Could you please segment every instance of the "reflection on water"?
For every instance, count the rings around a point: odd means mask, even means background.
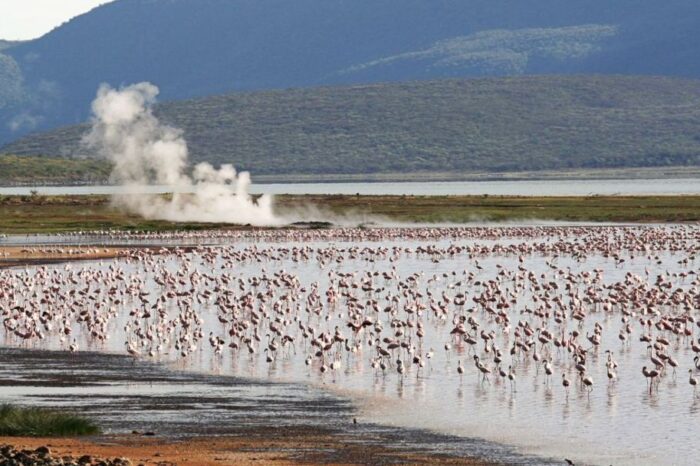
[[[10,298],[23,306],[45,308],[53,304],[38,301],[59,290],[76,304],[75,312],[95,306],[85,300],[106,303],[96,315],[110,315],[105,327],[110,339],[103,341],[89,336],[88,324],[69,318],[65,321],[72,329],[68,339],[52,332],[31,343],[32,347],[67,349],[72,342],[81,349],[125,352],[125,343],[134,345],[143,358],[152,350],[156,359],[177,368],[257,379],[304,383],[327,392],[352,397],[358,402],[359,418],[370,423],[425,429],[466,438],[480,438],[516,446],[520,452],[604,464],[694,464],[693,456],[700,443],[694,433],[698,400],[687,380],[687,370],[693,367],[693,339],[662,330],[661,315],[676,318],[697,313],[697,268],[694,256],[700,243],[700,227],[494,229],[502,234],[492,237],[396,238],[378,241],[241,242],[155,256],[146,254],[104,263],[60,265],[0,272],[19,293]],[[670,369],[650,393],[640,368],[651,365],[647,344],[639,339],[647,332],[670,339],[665,351],[679,362],[675,376]],[[546,327],[558,338],[577,341],[586,354],[586,373],[594,382],[592,391],[581,385],[570,350],[540,341],[538,330]],[[476,339],[474,346],[450,334],[462,317],[467,333]],[[608,381],[605,350],[611,350],[616,364],[616,382]],[[531,329],[533,344],[510,355],[515,343],[526,341],[525,328]],[[360,325],[353,315],[371,316],[371,323],[356,332],[347,324]],[[388,350],[393,340],[406,344],[379,358],[377,345]],[[479,356],[491,373],[484,379],[473,356]],[[514,384],[496,374],[513,366]],[[25,345],[15,337],[5,336],[6,344]],[[567,392],[561,384],[562,373],[572,382]],[[549,358],[553,374],[549,377],[542,362]],[[578,323],[573,314],[584,309],[587,316]],[[590,340],[599,326],[599,346]],[[619,337],[629,323],[626,342]],[[292,343],[284,344],[282,334],[292,338]],[[327,338],[335,341],[326,351]]]
[[[326,427],[348,423],[353,408],[346,401],[315,389],[292,384],[274,384],[168,370],[158,365],[139,362],[114,354],[82,353],[75,354],[2,348],[0,354],[3,363],[0,369],[0,394],[5,402],[31,403],[35,405],[67,407],[99,418],[102,425],[109,431],[124,433],[136,429],[141,431],[156,430],[159,434],[174,435],[191,434],[223,434],[236,433],[240,429],[258,425],[269,426],[271,416],[279,426],[294,425],[314,425]]]
[[[14,402],[26,405],[67,408],[98,420],[107,433],[127,434],[135,430],[168,437],[218,435],[268,436],[270,429],[310,430],[318,434],[340,435],[343,442],[388,446],[398,450],[397,456],[384,452],[382,457],[386,464],[399,464],[405,461],[404,453],[433,453],[482,458],[486,457],[510,464],[560,464],[543,458],[525,457],[507,447],[492,443],[434,434],[425,431],[388,428],[377,424],[353,424],[352,419],[356,412],[348,400],[307,385],[248,380],[200,373],[169,370],[162,366],[113,354],[80,352],[76,354],[7,348],[0,348],[0,396],[4,402]],[[329,444],[324,450],[331,463],[337,454]]]

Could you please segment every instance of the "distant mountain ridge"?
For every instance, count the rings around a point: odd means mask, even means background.
[[[20,41],[14,41],[4,40],[0,39],[0,52],[4,49],[18,45],[22,42]]]
[[[193,162],[232,163],[238,169],[251,171],[256,175],[306,175],[438,172],[491,172],[640,167],[700,166],[700,80],[649,77],[590,76],[543,76],[535,77],[459,79],[237,93],[159,104],[155,113],[163,121],[184,130]],[[77,125],[27,137],[1,148],[0,152],[19,155],[91,156],[79,142],[89,125]]]
[[[76,18],[36,40],[19,43],[0,43],[0,142],[13,140],[29,132],[84,121],[98,85],[104,81],[114,86],[147,80],[159,85],[164,101],[230,92],[424,79],[535,74],[625,74],[700,77],[700,3],[696,0],[526,0],[117,0]]]

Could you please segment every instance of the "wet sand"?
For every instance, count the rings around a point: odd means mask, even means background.
[[[0,246],[0,268],[9,266],[28,265],[35,265],[67,261],[109,259],[121,256],[125,254],[126,248],[107,246],[40,246]]]
[[[434,454],[403,453],[389,447],[369,446],[352,442],[348,439],[314,430],[278,429],[271,428],[252,433],[247,437],[222,436],[201,438],[176,439],[145,437],[139,435],[123,436],[106,436],[87,439],[67,438],[16,438],[0,437],[0,444],[10,444],[20,448],[34,449],[43,446],[48,446],[54,455],[79,457],[85,455],[104,458],[127,457],[134,464],[153,465],[180,464],[210,466],[228,464],[244,465],[261,464],[287,465],[316,464],[348,465],[353,464],[411,464],[476,465],[494,464],[475,459],[452,457]]]

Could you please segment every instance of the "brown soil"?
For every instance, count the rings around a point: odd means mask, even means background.
[[[238,437],[225,436],[174,440],[137,435],[123,436],[109,436],[87,439],[65,438],[48,438],[0,437],[0,444],[9,444],[19,448],[33,449],[48,445],[53,456],[69,455],[75,457],[86,455],[103,458],[127,457],[133,464],[149,466],[184,465],[218,466],[223,465],[259,465],[263,464],[284,465],[315,464],[319,463],[340,465],[393,463],[405,464],[475,465],[488,464],[477,459],[406,453],[386,447],[350,442],[337,436],[311,432],[287,433],[268,431],[268,436]]]
[[[0,248],[0,267],[21,265],[80,260],[86,260],[109,259],[122,255],[127,251],[123,248],[99,246],[82,247],[84,246],[6,246]]]

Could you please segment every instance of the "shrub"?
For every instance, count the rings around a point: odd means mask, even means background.
[[[32,407],[20,407],[3,403],[0,407],[0,435],[7,436],[32,436],[36,437],[55,436],[69,436],[90,435],[99,433],[100,429],[93,421],[73,414],[44,408]]]

